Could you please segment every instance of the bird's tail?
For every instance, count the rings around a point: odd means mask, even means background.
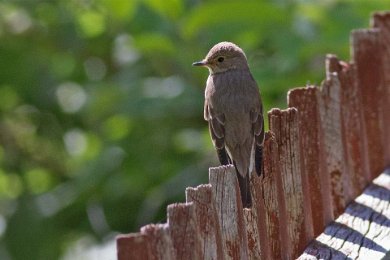
[[[250,190],[250,175],[248,171],[244,178],[237,169],[235,162],[234,165],[236,169],[236,173],[239,185],[241,198],[242,202],[244,208],[251,208],[252,204],[252,200]]]
[[[256,145],[255,150],[255,169],[258,176],[262,176],[261,175],[263,172],[263,145]]]

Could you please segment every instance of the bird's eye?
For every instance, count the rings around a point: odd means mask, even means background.
[[[222,62],[224,61],[224,57],[220,57],[216,60],[221,63]]]

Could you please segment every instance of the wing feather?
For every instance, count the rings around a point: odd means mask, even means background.
[[[208,104],[206,99],[204,109],[204,116],[207,121],[209,126],[209,130],[213,144],[217,151],[218,158],[221,164],[224,165],[230,164],[232,162],[230,157],[229,156],[226,151],[225,144],[225,128],[224,130],[225,116],[222,114],[218,115],[214,114],[214,112],[210,106]]]

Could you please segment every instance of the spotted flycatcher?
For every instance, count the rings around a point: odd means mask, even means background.
[[[264,125],[262,103],[258,87],[249,69],[246,57],[242,49],[230,42],[220,42],[211,48],[206,57],[201,61],[193,63],[194,66],[206,66],[209,70],[209,76],[207,80],[205,92],[204,117],[208,122],[210,134],[218,155],[219,160],[222,165],[233,164],[236,169],[243,206],[248,208],[251,207],[252,202],[250,190],[250,175],[255,171],[259,176],[262,171],[262,166],[264,135]]]

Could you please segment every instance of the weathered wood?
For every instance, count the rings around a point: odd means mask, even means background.
[[[352,189],[349,188],[349,184],[352,183],[351,177],[348,173],[347,163],[347,151],[345,151],[345,138],[343,128],[342,94],[342,86],[339,75],[340,67],[349,68],[349,64],[341,62],[333,55],[326,55],[326,79],[321,88],[323,103],[319,102],[323,105],[322,110],[326,111],[321,119],[321,121],[331,122],[332,125],[324,127],[324,139],[325,143],[330,143],[325,139],[332,135],[331,140],[328,140],[333,144],[325,146],[326,154],[328,159],[326,165],[323,165],[331,175],[332,194],[336,191],[333,201],[333,206],[335,217],[342,213],[345,207],[354,197],[352,194]],[[341,181],[333,180],[331,174],[335,172],[340,172],[341,177]],[[336,188],[335,181],[338,186]],[[337,196],[339,201],[337,203]]]
[[[321,86],[321,91],[317,92],[317,98],[319,106],[320,124],[322,129],[324,148],[322,155],[325,160],[326,164],[322,166],[326,171],[330,178],[331,193],[333,199],[332,203],[333,207],[333,215],[336,217],[342,213],[346,203],[346,197],[344,189],[348,180],[346,181],[344,152],[342,139],[341,126],[340,89],[340,83],[335,73],[331,73]]]
[[[345,186],[345,199],[347,204],[354,198],[360,194],[368,183],[370,179],[367,173],[369,170],[367,165],[368,161],[364,148],[364,143],[361,138],[364,136],[363,121],[363,115],[361,107],[361,94],[358,87],[356,73],[356,68],[354,64],[350,64],[338,60],[336,56],[332,55],[327,55],[327,69],[328,73],[336,73],[340,84],[341,96],[340,102],[342,115],[342,124],[341,128],[342,136],[342,141],[344,148],[344,156],[345,172],[348,176],[348,185]]]
[[[134,234],[122,235],[118,236],[116,240],[117,242],[117,256],[119,260],[142,259],[150,259],[152,258],[147,236],[139,233],[132,233]]]
[[[363,194],[356,198],[347,208],[344,214],[337,218],[336,221],[327,227],[324,232],[313,241],[298,259],[336,259],[337,256],[341,259],[382,259],[390,249],[390,168],[374,180],[372,184],[364,190]]]
[[[244,208],[243,214],[244,218],[244,221],[247,233],[248,249],[248,259],[254,259],[252,260],[261,259],[262,256],[260,242],[259,230],[257,220],[258,220],[258,216],[256,214],[256,210]]]
[[[302,170],[308,178],[309,192],[312,211],[313,232],[315,236],[320,234],[328,223],[333,219],[332,200],[329,174],[326,171],[326,165],[323,147],[324,147],[323,136],[320,120],[317,97],[320,90],[318,87],[309,86],[305,88],[297,88],[288,92],[288,106],[297,108],[299,113],[300,148],[300,152],[302,156]]]
[[[149,250],[148,255],[150,260],[166,259],[167,260],[175,258],[174,248],[171,239],[169,229],[169,224],[150,224],[141,228],[141,234],[148,240]]]
[[[209,170],[209,181],[212,186],[212,190],[215,198],[217,214],[221,228],[222,242],[223,250],[225,259],[248,259],[248,254],[247,250],[248,246],[246,229],[244,223],[243,210],[238,183],[234,166],[232,164],[227,166],[223,166],[211,168]]]
[[[264,152],[264,178],[259,178],[253,177],[252,180],[255,195],[253,196],[256,203],[258,212],[260,232],[259,231],[262,251],[262,259],[282,259],[282,245],[287,244],[287,230],[281,228],[281,224],[286,218],[286,209],[283,194],[282,182],[280,172],[279,157],[278,146],[276,142],[275,137],[271,132],[267,132],[265,137]]]
[[[170,234],[172,240],[175,253],[175,259],[181,260],[192,259],[201,259],[202,257],[201,241],[196,221],[195,206],[191,203],[176,203],[168,206],[167,210],[168,214],[168,222]]]
[[[385,112],[389,115],[389,111],[382,111],[387,107],[383,105],[388,98],[386,95],[384,84],[384,71],[382,55],[384,49],[380,37],[380,29],[361,29],[352,32],[352,60],[356,67],[357,73],[357,82],[361,95],[363,118],[363,123],[365,134],[362,139],[365,145],[365,151],[367,153],[370,179],[376,177],[383,169],[385,155],[384,152],[384,145],[389,145],[384,143],[384,124],[383,120]]]
[[[279,159],[282,184],[282,191],[284,198],[286,209],[286,220],[280,223],[282,229],[287,229],[288,244],[282,245],[282,256],[286,259],[295,258],[303,250],[306,245],[313,237],[311,213],[311,206],[308,193],[305,188],[307,185],[304,173],[301,169],[301,159],[299,149],[298,111],[294,108],[290,108],[286,110],[273,109],[269,113],[270,130],[275,134],[275,138],[278,145]]]
[[[383,46],[383,50],[381,54],[383,61],[383,67],[384,81],[385,87],[382,104],[378,104],[383,107],[382,122],[383,120],[383,133],[385,134],[384,138],[385,161],[390,162],[390,113],[390,12],[379,12],[374,14],[371,22],[373,27],[380,29],[380,33],[379,37],[381,41],[381,46]]]
[[[223,259],[221,230],[217,214],[215,207],[215,203],[214,198],[212,194],[212,188],[210,184],[205,185],[201,185],[195,188],[186,188],[186,202],[192,202],[195,207],[196,217],[196,221],[200,234],[202,254],[202,259]]]

